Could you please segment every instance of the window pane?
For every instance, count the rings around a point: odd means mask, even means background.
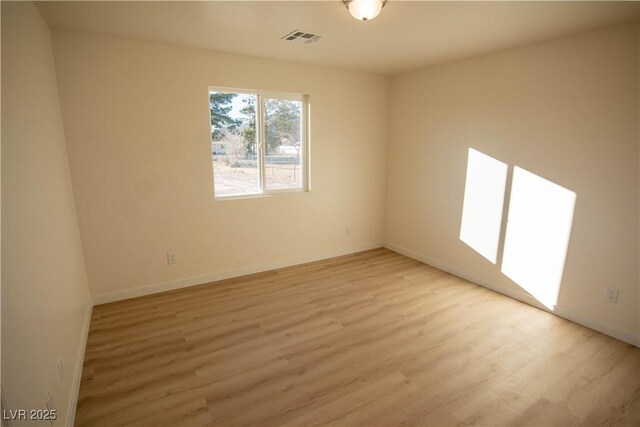
[[[267,190],[290,189],[302,189],[302,161],[301,116],[302,102],[297,100],[275,99],[264,98],[265,143],[265,182]]]
[[[256,108],[257,96],[249,94],[216,92],[210,92],[210,101],[212,144],[212,155],[213,163],[215,196],[222,196],[256,194],[260,192],[258,167],[256,147]]]

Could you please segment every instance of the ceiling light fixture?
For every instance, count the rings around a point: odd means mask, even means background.
[[[343,0],[344,5],[347,7],[351,15],[358,20],[367,21],[376,18],[388,0]]]

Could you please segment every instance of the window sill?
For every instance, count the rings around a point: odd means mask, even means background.
[[[214,197],[214,201],[226,201],[237,200],[252,199],[267,198],[276,195],[291,194],[308,193],[310,190],[296,189],[285,189],[281,190],[274,190],[267,193],[262,193],[242,195],[215,196]]]

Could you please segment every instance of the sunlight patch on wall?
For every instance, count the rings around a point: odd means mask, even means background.
[[[508,167],[506,164],[469,147],[462,219],[460,233],[460,239],[485,258],[494,264],[496,263],[499,244]]]
[[[557,302],[571,231],[576,198],[576,193],[516,166],[513,175],[502,264],[501,271],[548,308],[552,308]]]

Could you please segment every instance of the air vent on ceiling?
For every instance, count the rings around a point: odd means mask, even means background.
[[[295,30],[281,38],[282,40],[308,44],[309,43],[313,43],[319,41],[323,36],[305,32],[301,30]]]

